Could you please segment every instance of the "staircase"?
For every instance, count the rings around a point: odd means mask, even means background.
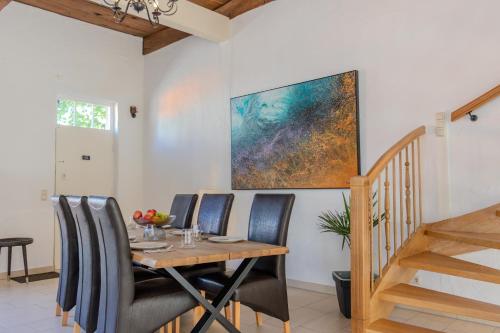
[[[455,258],[458,255],[488,249],[500,249],[500,204],[461,216],[430,224],[422,223],[422,185],[420,140],[425,134],[425,127],[420,127],[407,135],[386,152],[365,176],[354,177],[351,181],[351,216],[352,324],[352,333],[432,333],[436,331],[392,321],[387,319],[395,307],[399,305],[500,323],[500,306],[416,286],[409,284],[419,270],[493,283],[500,284],[500,270]]]

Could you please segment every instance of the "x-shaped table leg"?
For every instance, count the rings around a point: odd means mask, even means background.
[[[250,258],[244,260],[233,274],[224,287],[214,299],[212,303],[205,299],[195,287],[173,267],[165,268],[166,271],[178,282],[182,285],[184,289],[188,292],[206,309],[205,313],[191,332],[194,333],[203,333],[207,331],[214,320],[217,320],[221,325],[225,327],[228,332],[235,333],[241,332],[233,326],[220,312],[224,306],[231,298],[234,292],[241,284],[259,258]]]

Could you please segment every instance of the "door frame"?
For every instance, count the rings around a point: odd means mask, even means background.
[[[55,99],[53,117],[54,121],[54,162],[53,177],[54,181],[53,186],[53,193],[57,194],[57,145],[57,128],[64,125],[57,125],[57,108],[59,99],[64,99],[87,102],[89,103],[102,105],[110,107],[110,131],[112,132],[113,142],[112,148],[113,150],[113,195],[116,195],[118,187],[118,181],[117,177],[118,173],[118,137],[119,133],[118,118],[118,102],[103,98],[95,97],[89,97],[84,95],[70,94],[58,94]],[[54,211],[53,224],[53,266],[55,271],[59,271],[61,265],[60,252],[60,236],[59,223],[56,215]]]

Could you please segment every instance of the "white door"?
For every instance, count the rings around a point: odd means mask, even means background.
[[[56,194],[73,195],[92,195],[113,196],[115,184],[114,177],[114,146],[113,131],[106,130],[68,126],[61,126],[56,128],[56,173],[55,171],[56,182],[55,186]],[[55,243],[54,260],[56,269],[60,269],[60,237],[57,220],[56,222],[55,235]]]

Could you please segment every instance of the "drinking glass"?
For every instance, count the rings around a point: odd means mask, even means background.
[[[191,229],[184,229],[183,232],[181,247],[184,248],[194,248],[195,246],[193,234],[193,230]]]
[[[197,241],[201,241],[202,239],[202,233],[200,228],[198,224],[194,225],[192,229],[193,233],[194,240]]]

